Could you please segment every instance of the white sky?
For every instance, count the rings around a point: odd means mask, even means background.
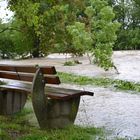
[[[12,17],[13,13],[14,12],[9,11],[6,7],[7,7],[7,3],[6,0],[0,0],[0,18],[4,21],[2,22],[6,22]]]

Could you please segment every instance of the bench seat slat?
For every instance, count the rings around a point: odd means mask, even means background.
[[[70,99],[68,98],[70,97],[65,94],[58,93],[50,92],[46,91],[46,97],[48,97],[52,99],[58,99],[63,100]]]
[[[22,74],[18,73],[20,74],[11,72],[10,73],[6,72],[0,72],[0,78],[3,78],[16,80],[27,81],[32,82],[33,76],[34,75],[28,74]]]
[[[78,97],[84,95],[88,95],[93,96],[94,93],[93,92],[78,90],[68,89],[62,88],[52,87],[54,88],[46,86],[46,90],[45,88],[46,93],[48,96],[49,97],[54,99],[58,99],[65,100],[75,97]]]
[[[77,94],[84,95],[88,95],[92,96],[95,94],[93,92],[81,90],[70,89],[64,88],[55,87],[47,86],[46,89],[48,92],[51,91],[57,93],[62,93],[67,95],[71,95],[72,96]]]
[[[16,72],[31,73],[35,73],[36,71],[36,67],[34,66],[26,65],[22,66],[14,65],[6,65],[2,64],[4,65],[0,65],[0,71],[11,71]],[[56,70],[54,66],[42,66],[41,69],[42,73],[45,74],[56,74]]]
[[[83,95],[89,95],[93,96],[93,93],[91,92],[78,90],[68,89],[63,88],[59,87],[55,87],[47,86],[45,88],[45,92],[48,97],[53,99],[57,99],[64,100],[69,99],[73,97],[77,97]],[[5,90],[14,91],[12,90],[19,91],[25,91],[27,93],[31,93],[31,84],[27,83],[25,83],[18,81],[10,80],[12,81],[5,85],[0,85],[0,90]],[[13,81],[15,82],[12,82]]]
[[[34,74],[33,76],[33,74],[29,74],[17,73],[9,72],[11,73],[7,72],[0,72],[0,78],[4,78],[9,79],[18,80],[32,82]],[[44,77],[45,83],[52,84],[60,84],[60,80],[58,76],[52,75],[54,76],[50,75],[45,75]]]
[[[74,97],[74,98],[78,97],[82,95],[86,95],[82,93],[84,92],[80,92],[79,94],[79,92],[72,94],[71,95],[62,93],[58,93],[51,91],[51,92],[46,90],[46,95],[50,98],[55,99],[66,100],[70,99]]]
[[[43,66],[40,68],[42,73],[45,74],[57,74],[56,70],[54,66],[44,66],[43,68]]]
[[[12,85],[13,86],[9,85],[0,85],[0,90],[3,91],[5,90],[10,91],[14,91],[23,92],[23,91],[27,93],[30,93],[31,91],[31,89],[29,89],[21,87],[14,86]]]
[[[46,75],[48,76],[44,76],[45,83],[52,84],[60,84],[61,83],[59,77],[58,76],[54,76]]]
[[[0,85],[0,90],[2,91],[6,90],[7,91],[12,91],[16,92],[14,91],[22,92],[23,92],[23,91],[27,93],[31,93],[31,85],[30,88],[28,84],[25,84],[24,87],[22,83],[21,85],[23,86],[19,86],[20,84],[18,86],[16,85]],[[46,93],[47,97],[55,99],[65,99],[69,98],[68,95],[61,93],[49,92],[51,91],[48,92],[47,90]]]
[[[7,71],[18,72],[22,72],[35,73],[36,72],[36,68],[32,66],[18,66],[14,65],[16,66],[10,65],[12,66],[8,65],[0,65],[0,71]]]

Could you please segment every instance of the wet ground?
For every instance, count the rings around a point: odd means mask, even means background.
[[[62,84],[62,86],[74,88],[81,88],[79,89],[94,91],[95,95],[96,96],[92,97],[84,96],[81,101],[79,111],[75,123],[81,125],[104,127],[108,130],[112,131],[113,136],[125,137],[128,139],[140,138],[140,94],[131,94],[128,92],[117,91],[113,89],[96,87],[90,86],[88,85],[83,87],[79,86]],[[62,66],[65,61],[65,56],[56,54],[51,55],[46,58],[15,61],[3,60],[0,61],[1,64],[23,64],[28,65],[32,64],[33,65],[37,64],[44,65],[55,65],[58,71],[62,71],[66,72],[75,73],[81,75],[93,76],[102,77],[107,77],[126,80],[140,82],[140,51],[124,51],[120,52],[115,52],[113,56],[113,60],[118,69],[121,74],[118,74],[113,70],[106,72],[100,68],[94,65],[90,65],[87,56],[78,59],[83,63],[75,66]],[[72,58],[67,58],[70,60]]]

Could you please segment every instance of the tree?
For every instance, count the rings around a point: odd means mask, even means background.
[[[118,38],[114,46],[114,49],[117,50],[123,50],[134,49],[138,49],[140,48],[139,33],[140,33],[139,29],[140,17],[140,13],[139,15],[140,9],[139,0],[118,0],[120,1],[114,0],[113,2],[110,0],[110,6],[111,4],[113,8],[116,16],[115,15],[115,20],[116,20],[121,23],[121,26],[119,31],[117,32]]]
[[[139,41],[140,35],[140,1],[136,0],[135,0],[131,2],[133,3],[132,4],[133,6],[131,12],[131,21],[129,25],[129,33],[130,37],[129,40],[130,38],[130,43],[133,47],[133,49],[140,49],[140,39]]]
[[[7,25],[6,24],[2,24],[2,22],[1,20],[0,27],[0,57],[4,59],[5,58],[10,58],[12,56],[13,48],[13,43],[9,35],[10,34],[8,34],[5,32],[7,28]]]
[[[31,37],[33,41],[34,39],[33,56],[38,58],[40,50],[41,51],[46,52],[50,48],[55,47],[56,44],[62,44],[67,46],[68,38],[66,31],[66,24],[70,24],[71,22],[75,21],[76,17],[75,10],[79,10],[78,5],[79,7],[83,4],[82,3],[81,1],[79,6],[79,1],[77,1],[73,0],[77,3],[77,8],[75,8],[75,6],[72,1],[65,2],[65,1],[60,2],[56,1],[36,0],[37,1],[31,0],[20,1],[14,0],[9,0],[9,6],[11,10],[15,12],[15,15],[18,20],[22,21],[22,25],[21,27],[24,33],[29,35],[30,33],[30,39]]]
[[[20,23],[15,20],[13,22],[5,23],[1,23],[0,26],[0,54],[2,58],[13,58],[17,57],[20,58],[18,57],[22,58],[25,57],[30,54],[31,50],[32,50],[32,46],[33,42],[32,41],[28,36],[28,35],[25,36],[22,32],[19,27],[20,27]]]
[[[73,25],[68,26],[68,30],[72,36],[72,44],[78,48],[82,48],[83,45],[85,50],[89,50],[91,51],[93,56],[94,56],[94,62],[105,69],[106,70],[107,70],[111,67],[114,67],[114,65],[111,59],[112,54],[112,50],[114,43],[114,42],[117,38],[116,33],[117,30],[120,25],[118,22],[113,21],[115,14],[113,13],[113,9],[109,6],[106,0],[90,0],[85,9],[84,14],[82,18],[82,21],[84,21],[85,25],[84,27],[83,23],[77,22]]]
[[[112,47],[116,38],[115,33],[118,27],[117,23],[112,21],[114,17],[114,14],[111,7],[109,7],[106,0],[89,0],[91,1],[83,0],[84,1],[78,0],[59,1],[55,0],[26,0],[22,1],[14,0],[8,0],[8,3],[11,10],[15,12],[15,16],[17,20],[21,23],[20,28],[24,34],[33,40],[33,46],[32,53],[34,57],[38,57],[40,52],[46,53],[48,50],[55,49],[60,50],[64,52],[71,53],[78,55],[82,54],[88,50],[92,51],[92,53],[95,57],[96,63],[107,70],[108,68],[113,66],[111,59]]]

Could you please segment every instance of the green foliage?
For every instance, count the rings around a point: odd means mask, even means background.
[[[140,28],[138,27],[134,28],[136,29],[130,29],[129,32],[129,37],[132,39],[128,42],[130,42],[129,46],[130,47],[128,48],[133,47],[133,49],[138,50],[136,49],[140,49]],[[128,37],[128,39],[129,39],[129,38]]]
[[[93,85],[91,84],[98,86],[109,87],[113,87],[117,89],[124,90],[128,90],[138,92],[140,92],[140,83],[131,82],[127,81],[119,80],[114,80],[107,78],[98,78],[92,77],[92,78],[85,76],[78,76],[74,74],[63,73],[59,73],[60,79],[61,77],[62,82],[67,83],[71,83],[83,85]]]
[[[75,21],[76,17],[76,11],[78,11],[79,7],[81,7],[82,2],[81,1],[79,5],[79,1],[74,1],[78,4],[76,6],[70,1],[66,2],[64,1],[60,2],[50,1],[44,1],[46,0],[41,1],[37,0],[38,1],[29,0],[21,1],[9,0],[9,5],[10,9],[14,11],[15,13],[16,18],[22,22],[21,29],[25,34],[29,34],[33,41],[34,42],[33,47],[34,49],[32,53],[34,57],[40,55],[36,53],[42,52],[45,53],[50,50],[56,46],[60,45],[65,48],[64,46],[70,46],[70,41],[69,36],[66,31],[66,25],[71,23],[71,22]],[[74,50],[67,48],[66,48],[65,52],[69,52]]]
[[[72,36],[72,42],[71,42],[75,49],[75,55],[77,54],[81,55],[79,54],[83,54],[90,49],[91,44],[92,46],[93,41],[91,37],[91,34],[86,31],[85,29],[85,25],[84,23],[76,22],[72,25],[67,26],[68,33]]]
[[[82,64],[82,62],[80,62],[77,60],[74,60],[70,61],[66,61],[64,64],[64,66],[73,66],[78,64]]]
[[[84,139],[89,140],[92,138],[90,137],[95,138],[97,137],[95,136],[100,134],[101,135],[100,133],[102,133],[102,130],[101,129],[89,128],[82,128],[74,126],[72,126],[63,130],[56,130],[52,131],[49,133],[46,132],[45,134],[45,132],[41,134],[39,133],[25,136],[18,139],[19,140],[27,140],[25,139],[32,140],[57,140],[55,139],[60,140],[86,140]],[[100,138],[103,136],[99,136]]]
[[[1,129],[0,130],[0,139],[5,140],[3,139],[8,140],[10,140],[10,138],[7,134],[6,132]]]
[[[66,61],[64,64],[64,66],[74,66],[75,65],[74,61]]]
[[[23,57],[29,55],[32,49],[32,41],[27,34],[27,36],[26,36],[21,32],[19,27],[20,25],[20,23],[18,21],[14,20],[14,22],[10,23],[5,23],[1,24],[0,29],[0,31],[4,31],[0,33],[1,37],[0,35],[0,54],[2,58],[14,58],[18,56]]]
[[[76,22],[72,25],[67,26],[68,33],[71,35],[72,39],[72,45],[73,45],[75,49],[81,50],[80,52],[84,53],[85,52],[90,50],[95,58],[94,62],[98,64],[98,65],[102,67],[106,70],[110,69],[109,68],[114,66],[112,61],[111,58],[112,54],[112,50],[114,43],[114,42],[117,38],[116,33],[117,30],[120,25],[118,22],[113,22],[113,19],[115,16],[111,7],[109,6],[108,5],[107,1],[95,0],[91,0],[87,6],[86,4],[85,10],[85,14],[82,18],[84,22],[85,23],[78,22]],[[86,23],[84,20],[84,18],[86,18]]]
[[[40,52],[47,53],[55,49],[59,52],[71,53],[75,55],[82,55],[87,51],[91,51],[95,58],[95,62],[100,66],[107,70],[111,67],[113,67],[113,64],[111,60],[112,51],[112,47],[116,38],[116,32],[119,25],[117,22],[111,22],[115,16],[111,7],[109,7],[106,0],[91,0],[88,2],[85,0],[82,1],[78,0],[66,1],[62,0],[61,2],[53,1],[49,1],[41,0],[43,1],[35,0],[37,1],[29,0],[22,1],[12,0],[8,0],[8,3],[11,10],[15,12],[15,16],[17,20],[21,23],[20,28],[23,34],[28,36],[32,41],[32,46],[31,52],[34,57],[38,57]]]
[[[115,20],[116,20],[121,23],[121,26],[119,31],[117,32],[118,38],[115,45],[114,46],[114,50],[131,50],[140,49],[139,35],[140,15],[140,8],[139,1],[137,0],[131,1],[121,0],[117,2],[117,5],[115,2],[111,4],[114,10],[116,17],[115,15]]]
[[[108,5],[107,1],[103,0],[91,0],[90,3],[90,5],[86,8],[85,12],[89,19],[89,24],[90,32],[92,36],[93,40],[93,48],[91,49],[92,53],[95,57],[95,58],[94,62],[98,64],[98,65],[102,67],[106,70],[110,69],[109,68],[114,66],[112,61],[111,58],[112,54],[112,50],[114,43],[114,42],[117,38],[116,33],[117,30],[120,25],[118,22],[113,21],[115,14],[113,13],[113,9],[109,6]]]
[[[5,24],[0,23],[0,57],[3,58],[7,58],[11,57],[12,54],[11,53],[13,52],[14,48],[13,47],[13,43],[9,35],[10,34],[8,34],[4,32],[3,32],[6,27],[7,29],[7,25]]]

